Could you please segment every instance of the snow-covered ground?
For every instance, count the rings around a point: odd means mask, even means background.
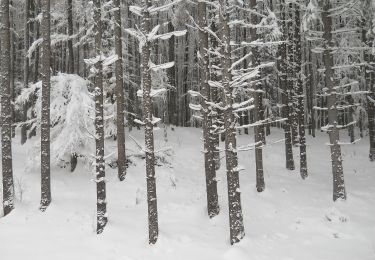
[[[258,194],[255,189],[255,174],[254,151],[240,152],[240,164],[246,169],[240,175],[246,238],[236,246],[230,246],[229,237],[225,166],[224,161],[219,172],[219,195],[221,210],[220,215],[209,220],[206,213],[205,182],[201,149],[201,130],[191,128],[179,128],[169,132],[169,142],[164,144],[161,130],[156,136],[158,147],[171,146],[175,154],[168,159],[172,166],[156,167],[160,234],[158,242],[154,247],[148,245],[144,160],[135,159],[128,171],[126,181],[118,182],[115,171],[107,166],[107,191],[109,222],[103,234],[95,235],[96,192],[92,172],[81,164],[73,174],[67,169],[52,169],[52,190],[53,202],[45,213],[38,211],[40,191],[39,169],[25,168],[26,157],[31,144],[21,147],[16,137],[14,147],[14,165],[17,197],[16,208],[9,216],[0,219],[0,260],[7,260],[143,260],[149,259],[178,260],[225,260],[295,260],[375,260],[375,164],[368,161],[368,139],[363,140],[356,144],[343,147],[344,167],[348,201],[333,203],[332,198],[332,177],[327,134],[319,133],[317,138],[308,137],[308,162],[309,176],[307,180],[302,181],[297,170],[290,172],[285,169],[284,146],[282,142],[264,148],[264,163],[266,191]],[[245,145],[253,142],[253,135],[240,135],[238,145]],[[272,134],[268,139],[269,143],[282,138],[282,132],[272,128]],[[115,142],[106,142],[107,153],[115,152]],[[137,151],[137,147],[131,139],[127,139],[127,146],[131,151]],[[142,131],[131,131],[134,137],[142,143]],[[298,167],[298,148],[294,148],[294,153]],[[343,141],[348,136],[343,132]]]

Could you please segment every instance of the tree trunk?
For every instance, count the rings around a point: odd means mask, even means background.
[[[300,7],[298,4],[294,4],[295,12],[295,55],[296,81],[297,98],[298,102],[297,107],[298,125],[300,156],[300,174],[303,180],[308,176],[307,166],[306,149],[305,124],[304,107],[304,96],[303,85],[302,54],[301,37],[300,30],[301,26],[300,17]]]
[[[177,124],[177,117],[176,104],[177,92],[176,69],[177,68],[173,67],[168,70],[168,74],[169,82],[173,87],[172,89],[168,91],[168,123],[176,126]],[[175,61],[175,38],[173,35],[168,41],[168,49],[169,61]],[[171,21],[168,24],[168,30],[169,32],[173,32],[175,30],[173,25]]]
[[[296,81],[295,68],[295,55],[294,51],[295,47],[294,38],[294,28],[295,26],[293,14],[293,3],[289,3],[288,12],[287,10],[288,18],[288,22],[287,26],[288,30],[287,54],[287,84],[289,95],[288,99],[289,103],[289,117],[291,129],[293,146],[298,143],[298,120],[295,107],[295,85]]]
[[[200,85],[202,97],[201,106],[202,106],[203,122],[204,159],[206,182],[207,204],[208,215],[211,218],[219,214],[218,196],[217,189],[217,185],[214,155],[215,152],[214,137],[210,134],[212,130],[212,118],[211,116],[212,112],[208,103],[210,100],[210,88],[208,83],[209,77],[209,70],[208,41],[208,34],[203,28],[207,27],[207,18],[206,9],[207,7],[205,2],[198,2],[198,24],[201,29],[199,31],[199,38],[198,42],[199,50],[199,63]]]
[[[254,119],[257,125],[254,128],[255,149],[256,165],[256,187],[258,192],[264,191],[265,187],[264,175],[263,168],[263,156],[262,151],[264,136],[264,126],[262,122],[260,122],[264,119],[263,112],[263,89],[262,81],[259,76],[254,79],[255,83],[253,84],[254,92],[253,90],[254,104]],[[252,47],[252,66],[255,67],[260,65],[260,56],[258,47]],[[257,28],[250,28],[250,33],[251,41],[258,41]],[[257,6],[257,0],[250,0],[250,9],[255,11]],[[251,14],[251,24],[258,25],[258,20],[256,15]]]
[[[41,202],[40,209],[44,212],[51,202],[51,189],[50,156],[50,83],[51,85],[50,79],[51,73],[50,66],[51,50],[50,27],[50,0],[42,0],[42,21],[41,25],[43,41],[42,44],[42,66],[41,70],[42,74],[42,107],[41,130]]]
[[[1,45],[0,70],[1,78],[0,76],[1,114],[1,145],[2,167],[3,197],[3,206],[4,216],[8,215],[14,208],[14,186],[13,177],[12,154],[12,121],[11,104],[10,81],[10,18],[9,0],[1,0],[0,9],[1,21],[0,33]]]
[[[102,49],[102,31],[101,8],[101,0],[94,0],[94,38],[95,42],[94,45],[96,57],[100,57],[98,62],[95,65],[95,76],[94,80],[95,92],[94,91],[95,99],[95,109],[96,151],[96,179],[97,201],[97,234],[102,233],[107,223],[106,185],[105,178],[104,142],[104,122],[103,99],[103,80]]]
[[[370,91],[367,97],[368,101],[367,102],[368,125],[369,133],[369,140],[370,148],[369,155],[370,161],[375,161],[375,92],[374,94],[375,72],[373,66],[369,66],[374,62],[374,56],[371,50],[365,52],[364,55],[364,61],[368,64],[365,68],[365,78],[366,90]],[[367,29],[368,28],[363,28],[362,33],[362,41],[369,46],[372,50],[373,46],[373,34],[371,33],[369,39],[367,36]],[[370,19],[370,29],[373,29],[373,24],[372,19]],[[373,17],[373,13],[371,11],[371,18]],[[369,5],[369,10],[373,9]],[[365,27],[365,19],[363,22]],[[359,120],[362,122],[362,119]]]
[[[114,3],[117,10],[114,12],[115,24],[115,43],[116,55],[118,56],[118,60],[116,62],[115,75],[116,73],[116,89],[117,111],[117,134],[118,156],[118,177],[121,182],[125,179],[126,171],[126,163],[125,140],[125,124],[124,120],[125,116],[124,86],[123,75],[123,63],[122,40],[122,30],[121,11],[121,7],[120,0],[115,0]]]
[[[38,82],[39,78],[39,52],[40,48],[38,46],[35,50],[35,54],[34,71],[34,83]],[[35,28],[35,38],[38,39],[39,39],[40,35],[40,32],[39,27],[40,29],[39,22],[37,21],[35,21],[34,30]],[[34,8],[35,17],[39,14],[41,6],[41,0],[37,0],[36,4]]]
[[[289,170],[294,170],[295,166],[293,156],[292,140],[291,131],[291,123],[289,115],[289,101],[290,93],[287,82],[287,45],[285,42],[279,45],[280,57],[278,62],[279,78],[279,82],[282,93],[282,112],[283,116],[286,120],[283,126],[284,130],[285,142],[286,168]],[[281,0],[281,13],[282,27],[284,34],[284,39],[287,39],[287,31],[285,19],[285,0]]]
[[[339,129],[337,128],[338,122],[338,114],[336,100],[336,91],[334,88],[334,80],[333,82],[334,74],[333,69],[334,61],[332,51],[331,51],[334,47],[332,36],[332,25],[333,21],[330,10],[331,8],[330,0],[324,0],[323,6],[322,19],[324,27],[324,32],[323,36],[324,40],[324,47],[323,58],[325,69],[325,86],[328,91],[327,105],[328,109],[328,121],[329,126],[328,131],[330,142],[331,158],[332,162],[333,184],[333,200],[341,199],[345,200],[346,198],[342,160],[341,149],[339,142]]]
[[[141,65],[142,71],[142,80],[143,84],[142,88],[143,92],[143,102],[145,130],[146,165],[147,187],[148,216],[149,234],[149,244],[156,244],[158,237],[158,223],[157,200],[156,188],[155,169],[154,139],[153,130],[153,122],[151,91],[151,72],[150,70],[151,42],[147,41],[142,48],[142,61]],[[143,0],[143,13],[141,25],[142,31],[144,35],[148,35],[151,31],[151,18],[148,9],[151,5],[151,0]]]
[[[25,23],[24,44],[24,87],[27,88],[29,84],[29,65],[28,50],[30,46],[30,26],[29,22],[30,16],[30,1],[32,0],[25,0]],[[29,106],[29,102],[25,102],[22,109],[22,120],[24,123],[21,128],[21,143],[22,145],[26,143],[27,139],[27,132],[28,126],[25,122],[29,119],[27,117],[27,113]]]
[[[73,35],[73,5],[72,0],[67,0],[67,7],[68,27],[68,33],[69,37],[68,42],[68,50],[69,54],[68,67],[68,73],[74,74],[75,70],[74,62],[74,58],[73,39],[71,38]]]
[[[224,94],[223,97],[223,107],[225,107],[224,116],[225,140],[226,167],[227,173],[228,196],[229,210],[230,238],[231,244],[237,243],[245,236],[242,211],[240,186],[239,181],[238,158],[236,148],[236,140],[235,117],[233,113],[233,88],[231,85],[231,72],[230,74],[231,62],[230,33],[229,24],[229,15],[227,12],[228,4],[226,0],[220,0],[221,10],[219,10],[222,48],[221,52],[222,56],[222,82]]]

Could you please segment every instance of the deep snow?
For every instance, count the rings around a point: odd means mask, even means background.
[[[297,171],[285,170],[284,147],[283,142],[264,147],[265,192],[257,193],[255,189],[255,174],[254,151],[241,152],[239,162],[245,169],[240,176],[243,209],[246,238],[236,246],[230,246],[229,237],[225,166],[224,160],[218,175],[220,179],[219,185],[220,215],[210,220],[206,213],[205,179],[203,169],[201,130],[192,128],[179,128],[168,132],[168,143],[164,143],[161,130],[156,133],[157,147],[171,146],[174,154],[169,159],[172,167],[164,166],[156,167],[160,234],[158,242],[154,247],[148,245],[144,160],[134,158],[124,182],[118,182],[115,169],[107,168],[107,194],[109,222],[102,235],[95,235],[96,192],[91,170],[81,164],[73,174],[67,169],[52,169],[52,204],[44,214],[38,210],[40,193],[39,170],[34,167],[25,167],[27,154],[32,154],[31,143],[39,140],[35,138],[24,147],[19,146],[19,136],[15,139],[13,149],[17,199],[16,208],[9,216],[0,219],[0,260],[97,260],[141,260],[145,259],[182,260],[186,259],[217,260],[225,259],[242,260],[336,260],[375,260],[375,164],[368,161],[368,140],[364,139],[354,145],[343,146],[344,167],[348,201],[333,203],[332,198],[332,177],[327,134],[319,133],[317,138],[308,137],[307,143],[309,178],[301,181],[298,169],[298,148],[294,148]],[[267,140],[271,143],[282,138],[282,131],[272,128],[272,134]],[[243,145],[253,143],[253,135],[240,135],[238,144]],[[128,155],[137,151],[137,145],[127,137]],[[115,151],[115,142],[106,142],[107,155]],[[132,131],[131,135],[142,143],[143,131]],[[347,140],[347,133],[342,132],[342,141]]]

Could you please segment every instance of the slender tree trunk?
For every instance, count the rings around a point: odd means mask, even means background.
[[[69,56],[68,65],[68,73],[74,74],[75,70],[74,62],[74,58],[73,39],[71,38],[73,35],[73,5],[72,0],[67,0],[67,6],[68,26],[68,36],[69,34],[68,47]]]
[[[227,12],[228,4],[226,0],[220,0],[221,10],[219,10],[222,48],[221,52],[222,56],[222,82],[224,94],[223,97],[223,106],[226,108],[224,112],[225,144],[227,178],[228,192],[229,213],[230,235],[230,240],[231,244],[239,242],[245,235],[243,220],[241,201],[241,196],[239,180],[238,159],[236,148],[236,140],[235,117],[233,113],[233,88],[231,85],[231,72],[230,74],[231,62],[230,33],[229,24],[229,15]]]
[[[264,119],[263,112],[263,87],[262,80],[258,77],[254,79],[255,83],[253,84],[254,92],[253,90],[254,104],[254,119],[257,124],[254,128],[255,149],[256,165],[256,187],[258,192],[264,191],[265,187],[264,175],[263,168],[263,155],[262,151],[264,136],[264,126],[262,122],[260,122]],[[260,55],[258,47],[252,47],[252,66],[255,67],[260,65]],[[257,41],[258,39],[256,28],[250,28],[250,33],[251,41]],[[256,10],[257,4],[257,0],[250,0],[250,9]],[[251,24],[258,24],[257,16],[252,14],[251,17]]]
[[[209,217],[211,218],[219,214],[218,196],[217,189],[217,184],[215,167],[214,154],[215,151],[214,140],[211,134],[212,128],[212,118],[211,116],[212,112],[208,104],[210,100],[210,88],[208,83],[209,77],[209,67],[208,44],[208,34],[203,28],[207,27],[207,18],[206,9],[207,7],[205,2],[198,2],[198,24],[201,29],[199,31],[199,38],[198,42],[199,48],[199,56],[200,83],[202,99],[203,128],[204,154],[204,158],[206,182],[207,202],[207,208]]]
[[[147,41],[142,48],[142,61],[141,65],[142,71],[142,81],[144,118],[145,128],[146,167],[147,185],[148,216],[149,232],[149,244],[156,244],[158,237],[158,223],[157,200],[156,188],[155,169],[154,139],[153,130],[153,123],[151,91],[151,72],[150,70],[151,42]],[[151,5],[151,0],[143,0],[142,2],[144,7],[141,25],[142,31],[144,35],[148,35],[151,31],[151,18],[148,9]]]
[[[374,91],[375,91],[374,87],[375,79],[375,71],[373,67],[374,56],[371,50],[370,50],[364,52],[364,58],[365,62],[370,65],[365,67],[365,74],[366,90],[370,91],[367,97],[368,101],[367,102],[368,126],[369,132],[369,140],[370,148],[369,155],[370,161],[375,161],[375,95]],[[367,28],[365,28],[366,20],[363,21],[364,27],[362,33],[362,41],[369,46],[372,50],[373,46],[373,35],[372,33],[368,39],[367,34]],[[370,29],[373,29],[373,23],[370,18]],[[373,9],[369,5],[369,10]],[[372,11],[371,14],[371,19],[373,16]],[[362,122],[362,119],[359,121]]]
[[[97,201],[97,234],[102,233],[107,223],[107,215],[106,192],[105,171],[104,148],[104,122],[103,99],[103,76],[102,53],[102,34],[101,0],[94,0],[94,41],[95,39],[94,48],[96,57],[100,57],[98,61],[95,65],[95,73],[94,84],[95,88],[94,92],[95,98],[95,114],[96,146],[96,179]]]
[[[305,124],[304,103],[304,97],[303,84],[302,55],[301,36],[300,32],[301,28],[300,15],[300,6],[297,4],[294,5],[295,11],[295,62],[296,62],[295,69],[296,67],[297,100],[298,100],[297,109],[299,137],[300,159],[300,175],[304,180],[308,175],[307,167],[306,148]]]
[[[283,116],[286,120],[284,124],[285,145],[286,165],[287,170],[294,170],[295,166],[293,156],[292,140],[291,131],[291,123],[289,115],[290,106],[289,105],[290,91],[287,82],[287,45],[284,41],[279,47],[280,51],[280,57],[278,65],[279,65],[279,71],[280,75],[279,77],[280,87],[282,91],[282,102],[283,106],[282,110]],[[287,31],[285,17],[285,0],[281,0],[281,13],[282,27],[284,31],[284,38],[287,39]]]
[[[295,55],[294,30],[295,24],[293,14],[293,3],[289,3],[288,11],[287,12],[288,16],[287,31],[288,29],[287,58],[287,84],[289,95],[288,100],[289,98],[289,104],[291,104],[289,107],[289,117],[291,129],[293,146],[298,143],[298,120],[295,107],[295,85],[296,81],[295,68]]]
[[[34,83],[38,82],[39,78],[39,64],[40,50],[39,46],[37,47],[36,48],[35,53],[34,72]],[[38,39],[40,38],[40,26],[38,21],[36,21],[35,24],[35,38]],[[37,0],[35,7],[35,15],[36,17],[39,13],[41,9],[41,0]]]
[[[10,62],[10,92],[12,104],[11,103],[12,125],[12,138],[14,138],[16,134],[16,130],[15,121],[16,121],[15,114],[15,105],[14,107],[16,95],[15,94],[15,73],[16,51],[16,43],[15,36],[14,19],[14,15],[13,8],[14,10],[13,2],[14,1],[10,0],[10,12],[9,16],[10,22],[10,57],[11,55]]]
[[[5,217],[14,209],[14,186],[13,177],[12,154],[12,121],[11,104],[10,81],[10,18],[9,0],[1,0],[0,8],[1,22],[0,32],[1,46],[0,80],[1,120],[1,145],[2,167],[3,197],[3,209]]]
[[[220,144],[220,129],[222,125],[223,120],[222,119],[222,111],[212,106],[213,113],[212,124],[216,126],[216,129],[213,129],[212,136],[215,148],[214,154],[215,166],[215,171],[219,170],[221,166],[219,146]],[[215,82],[219,82],[220,78],[219,74],[216,68],[220,68],[220,62],[219,58],[213,55],[210,62],[212,66],[210,69],[210,79]],[[221,102],[222,91],[217,88],[211,88],[211,98],[212,102],[217,103]],[[210,27],[213,32],[218,36],[218,28],[217,24],[216,19],[212,19],[216,15],[213,10],[210,13],[211,26]],[[209,42],[211,43],[210,49],[213,51],[219,51],[219,45],[218,41],[215,37],[211,37]],[[215,65],[215,69],[213,68]]]
[[[177,68],[173,67],[168,70],[168,76],[170,84],[174,87],[168,93],[168,114],[169,118],[168,120],[169,124],[176,125],[177,125],[177,117],[176,104],[177,88],[176,73],[176,69]],[[168,41],[168,49],[169,61],[175,61],[175,38],[173,35]],[[171,21],[168,24],[168,30],[169,32],[173,32],[175,30],[173,25]]]
[[[116,62],[115,75],[116,73],[116,89],[117,111],[117,134],[118,156],[118,177],[121,182],[125,179],[126,171],[126,163],[125,140],[125,120],[124,122],[125,114],[124,87],[123,73],[123,63],[122,40],[122,30],[121,11],[121,7],[120,0],[115,0],[114,2],[116,10],[114,14],[115,18],[115,43],[116,55],[118,56],[118,60]]]
[[[30,46],[30,26],[29,22],[30,16],[30,1],[32,0],[25,0],[25,19],[24,48],[24,87],[27,88],[29,84],[29,65],[28,50]],[[24,123],[29,119],[27,117],[27,113],[29,106],[29,102],[25,102],[23,106],[22,113],[22,121],[24,122],[21,128],[21,144],[23,145],[27,140],[27,130],[28,126]]]
[[[342,160],[341,149],[339,142],[338,115],[336,100],[336,92],[334,88],[334,70],[333,72],[334,61],[332,52],[333,48],[332,26],[333,20],[330,12],[331,8],[330,0],[325,0],[323,4],[322,20],[324,27],[324,32],[323,36],[324,40],[324,46],[323,59],[325,67],[325,86],[328,91],[327,105],[328,107],[328,123],[329,125],[328,132],[330,140],[330,145],[332,165],[333,181],[333,200],[341,199],[345,200],[346,198]]]
[[[44,212],[51,202],[51,184],[50,161],[50,86],[51,82],[50,81],[51,71],[50,66],[51,50],[50,27],[50,0],[42,0],[42,21],[41,25],[43,41],[42,46],[42,69],[41,67],[42,75],[42,107],[41,130],[41,202],[40,209]]]

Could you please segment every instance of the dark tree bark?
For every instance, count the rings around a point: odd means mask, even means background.
[[[40,54],[40,50],[39,46],[37,46],[35,52],[34,71],[34,83],[38,82],[39,78],[39,64]],[[40,38],[40,25],[38,21],[35,21],[34,29],[35,31],[35,38],[38,39]],[[34,9],[34,16],[36,17],[39,13],[41,10],[41,0],[37,0]]]
[[[362,39],[363,43],[367,44],[370,48],[370,50],[364,52],[364,59],[367,64],[364,69],[365,71],[365,78],[366,90],[370,91],[367,97],[367,108],[368,120],[369,138],[369,142],[370,146],[369,155],[370,161],[375,161],[375,92],[374,94],[375,72],[373,66],[368,66],[374,62],[374,56],[371,50],[373,47],[373,39],[374,35],[371,33],[368,38],[367,33],[368,29],[366,27],[366,20],[363,21]],[[369,28],[372,29],[373,25],[372,19],[373,15],[371,6],[368,6],[371,13],[370,16]]]
[[[219,12],[221,35],[222,72],[223,98],[223,107],[225,107],[224,116],[225,142],[226,165],[228,192],[229,215],[230,235],[230,240],[231,244],[239,242],[245,235],[243,220],[241,201],[241,196],[239,180],[238,159],[236,148],[236,140],[235,117],[233,111],[233,103],[234,99],[233,92],[233,88],[230,83],[232,79],[230,71],[231,65],[230,29],[229,28],[229,15],[227,11],[228,5],[227,0],[220,0],[220,8]]]
[[[308,176],[307,165],[306,146],[305,127],[304,104],[303,77],[302,72],[303,74],[302,65],[302,55],[301,36],[300,29],[301,31],[300,11],[300,7],[298,4],[294,4],[295,12],[295,59],[296,77],[297,103],[298,129],[299,138],[300,158],[300,174],[303,180]]]
[[[10,84],[10,59],[11,61],[10,52],[10,15],[9,0],[1,0],[0,7],[0,21],[1,25],[0,30],[1,47],[0,66],[0,85],[1,115],[1,145],[2,167],[3,197],[3,210],[6,217],[14,208],[14,190],[12,158],[12,116]]]
[[[68,53],[69,51],[68,60],[68,73],[74,74],[75,70],[74,62],[74,58],[73,39],[71,38],[73,35],[73,4],[72,0],[67,0],[67,8],[68,28],[68,33],[69,37],[68,42]]]
[[[168,123],[176,126],[178,121],[177,118],[176,102],[177,94],[176,73],[176,69],[177,68],[173,67],[168,70],[168,76],[170,84],[174,87],[169,91],[168,92]],[[168,41],[168,49],[169,61],[175,61],[175,38],[173,35]],[[168,30],[169,32],[173,32],[175,30],[173,25],[171,21],[168,24]]]
[[[118,60],[116,62],[115,75],[116,73],[116,90],[117,112],[117,134],[118,156],[118,177],[121,182],[125,179],[126,171],[126,163],[125,140],[125,105],[124,96],[123,63],[122,40],[122,30],[121,11],[121,7],[120,0],[115,0],[114,3],[116,10],[114,13],[115,23],[115,43],[116,55],[118,56]]]
[[[157,241],[159,232],[158,227],[157,197],[156,190],[155,167],[154,141],[153,128],[152,100],[151,97],[151,76],[150,59],[152,46],[150,41],[147,41],[142,47],[142,60],[141,64],[142,72],[142,76],[143,104],[145,129],[146,167],[147,189],[148,214],[149,236],[149,243],[154,245]],[[144,35],[148,35],[151,31],[151,18],[149,10],[148,10],[152,4],[150,0],[142,0],[143,7],[141,29]]]
[[[330,0],[325,0],[323,4],[322,20],[324,27],[324,32],[323,36],[324,40],[324,47],[323,58],[325,69],[325,86],[328,90],[327,92],[328,122],[329,126],[328,131],[330,142],[331,158],[332,162],[333,184],[333,200],[341,199],[345,200],[346,198],[342,160],[341,149],[339,141],[338,117],[336,94],[334,87],[334,70],[333,72],[334,61],[332,51],[334,47],[332,32],[332,27],[333,21],[331,13],[331,5]]]
[[[292,141],[293,145],[298,144],[298,119],[295,107],[296,102],[295,101],[295,87],[296,83],[295,64],[295,52],[294,31],[295,25],[293,13],[293,3],[289,3],[287,12],[288,16],[287,31],[288,29],[287,56],[287,84],[289,95],[289,118],[291,129],[292,137]]]
[[[25,0],[25,23],[24,44],[24,87],[27,88],[29,84],[29,65],[28,50],[30,46],[30,26],[29,21],[31,16],[30,11],[30,1],[32,0]],[[24,123],[21,127],[21,143],[22,145],[26,143],[27,139],[27,133],[28,125]],[[27,113],[29,106],[29,102],[25,102],[23,106],[22,113],[22,121],[25,122],[29,119],[27,117]]]
[[[198,2],[198,24],[200,28],[198,44],[199,48],[199,55],[200,84],[202,99],[201,103],[203,118],[203,130],[204,152],[204,158],[206,182],[207,204],[208,215],[211,218],[219,214],[219,210],[217,188],[217,184],[215,167],[214,154],[215,150],[214,141],[211,134],[212,128],[212,123],[211,110],[208,103],[210,100],[210,88],[208,83],[209,77],[209,70],[208,41],[208,33],[203,28],[207,27],[206,3],[202,2]]]
[[[282,112],[283,116],[286,120],[283,126],[284,130],[285,142],[286,168],[289,170],[294,170],[295,166],[293,156],[292,140],[291,131],[291,124],[289,115],[290,113],[289,104],[290,94],[290,90],[287,83],[287,45],[284,41],[279,47],[280,57],[278,62],[279,78],[279,82],[282,93]],[[281,0],[281,17],[283,33],[284,35],[284,39],[287,39],[287,30],[285,18],[286,17],[285,12],[285,0]]]
[[[96,147],[96,180],[97,202],[97,234],[101,234],[103,231],[107,223],[106,185],[105,178],[104,142],[104,122],[103,99],[103,78],[102,51],[102,34],[101,0],[94,0],[94,38],[95,42],[94,45],[96,57],[100,57],[98,61],[95,64],[95,73],[94,84],[95,88],[94,92],[95,98],[95,121],[96,141],[95,139]]]
[[[254,105],[254,118],[256,125],[254,128],[255,152],[256,162],[256,187],[258,192],[264,191],[265,187],[264,175],[263,168],[263,151],[262,151],[264,136],[264,126],[262,122],[264,118],[263,113],[263,85],[262,80],[259,76],[254,79],[253,89]],[[252,47],[252,66],[255,67],[260,65],[260,55],[258,47]],[[250,33],[251,41],[257,41],[259,37],[258,36],[256,27],[250,28]],[[257,15],[251,14],[251,24],[258,25],[258,20]],[[256,10],[257,4],[257,0],[250,0],[250,9]]]
[[[41,201],[40,210],[44,212],[51,202],[51,183],[50,160],[50,87],[51,83],[50,81],[51,71],[50,67],[51,53],[50,22],[50,0],[42,0],[42,20],[41,27],[43,40],[42,45],[42,66],[41,70],[42,74],[42,106],[41,129]]]

